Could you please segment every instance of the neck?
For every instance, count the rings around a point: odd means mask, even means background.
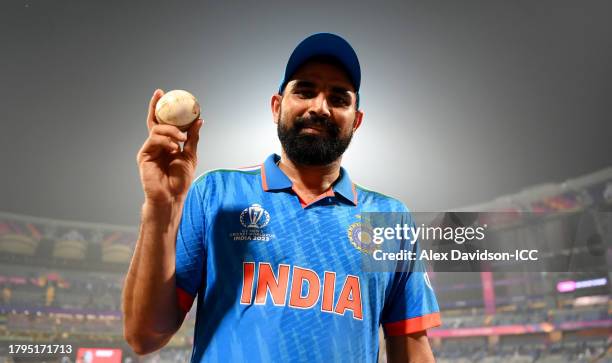
[[[293,188],[311,195],[316,196],[321,194],[329,189],[334,182],[338,179],[340,172],[341,157],[329,164],[318,166],[303,165],[292,162],[283,150],[279,164],[280,168],[293,183]]]

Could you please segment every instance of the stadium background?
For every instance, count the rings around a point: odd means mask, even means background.
[[[3,1],[0,12],[2,45],[0,102],[2,111],[0,201],[0,360],[59,362],[59,356],[31,358],[8,355],[10,343],[65,343],[77,348],[96,348],[109,362],[121,352],[121,361],[137,361],[121,338],[120,291],[133,247],[142,197],[134,157],[145,137],[144,112],[153,89],[188,88],[201,99],[207,124],[202,131],[199,172],[216,167],[251,165],[279,148],[267,106],[291,47],[307,34],[324,29],[345,35],[358,51],[364,69],[362,102],[366,117],[344,161],[355,181],[402,199],[413,211],[438,211],[460,208],[512,210],[518,214],[539,211],[562,216],[610,211],[612,188],[612,123],[610,119],[612,43],[611,3],[606,1],[417,3],[271,3],[265,7],[251,3],[163,2],[120,3],[100,2]],[[429,333],[439,362],[606,362],[611,330],[609,270],[578,273],[434,273],[431,278],[443,311],[443,326]],[[165,349],[142,359],[148,362],[186,361],[194,327],[192,317]],[[511,230],[519,233],[545,227],[550,233],[532,243],[563,243],[574,237],[561,219],[542,226],[518,218]],[[604,255],[610,262],[610,225],[598,219],[597,228],[607,245]]]

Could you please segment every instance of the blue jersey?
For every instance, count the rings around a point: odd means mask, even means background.
[[[352,183],[346,171],[341,167],[340,176],[331,189],[309,204],[304,205],[293,190],[291,181],[276,164],[280,157],[273,154],[261,165],[250,170],[220,170],[208,172],[194,181],[187,195],[176,243],[176,281],[180,306],[187,312],[197,297],[197,308],[192,362],[324,362],[335,361],[376,362],[378,351],[378,328],[382,324],[386,335],[400,335],[421,331],[440,324],[439,307],[425,273],[421,271],[389,272],[364,272],[361,263],[365,249],[355,232],[363,212],[407,212],[406,207],[397,200],[362,188]]]

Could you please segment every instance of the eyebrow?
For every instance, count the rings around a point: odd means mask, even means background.
[[[295,88],[315,88],[316,86],[317,85],[313,82],[304,80],[298,80],[295,85]],[[332,87],[332,93],[342,94],[344,95],[350,93],[349,89],[343,87],[337,86]]]
[[[332,87],[332,91],[333,93],[337,93],[345,95],[347,95],[351,92],[349,90],[343,87],[339,87],[335,86],[337,87]]]
[[[313,88],[315,87],[315,83],[308,81],[302,80],[298,80],[295,85],[295,88]]]

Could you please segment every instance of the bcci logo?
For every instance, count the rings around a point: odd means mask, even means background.
[[[264,208],[257,204],[252,204],[251,206],[243,210],[240,216],[240,222],[244,228],[255,228],[260,229],[264,227],[268,224],[270,220],[270,216],[268,212]]]
[[[377,246],[372,242],[373,236],[372,228],[366,224],[360,221],[351,224],[348,229],[347,234],[348,234],[348,238],[352,245],[360,251],[367,254],[372,254],[375,250]]]

